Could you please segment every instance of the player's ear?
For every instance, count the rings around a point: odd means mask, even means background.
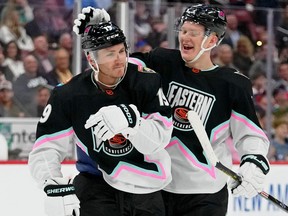
[[[216,45],[214,44],[217,44],[219,39],[218,38],[216,34],[214,33],[212,33],[209,37],[209,46],[208,44],[209,47],[214,46]]]
[[[85,53],[85,54],[88,62],[91,63],[92,63],[92,58],[90,53],[88,52]]]
[[[88,58],[92,58],[91,57],[89,52],[85,52],[85,54],[88,60]]]

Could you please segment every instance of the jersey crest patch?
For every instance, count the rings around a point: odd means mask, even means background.
[[[169,87],[167,95],[167,98],[173,110],[173,123],[174,129],[182,131],[191,131],[192,127],[189,122],[187,118],[187,114],[188,110],[194,110],[200,116],[205,126],[213,106],[216,100],[215,96],[210,94],[179,83],[173,81],[169,83]]]
[[[139,72],[148,73],[157,73],[155,71],[147,67],[140,67],[142,68],[138,67]]]

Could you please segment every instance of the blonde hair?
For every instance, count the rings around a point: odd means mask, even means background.
[[[282,118],[278,119],[278,118],[274,120],[273,123],[273,127],[274,129],[283,124],[287,125],[288,127],[288,121]]]
[[[247,36],[243,35],[242,34],[237,42],[237,48],[240,44],[245,46],[247,50],[247,53],[245,53],[246,56],[251,57],[254,55],[254,47],[251,41]]]
[[[2,27],[4,25],[8,27],[10,31],[14,33],[17,37],[18,38],[20,38],[21,34],[19,28],[21,25],[19,21],[18,13],[16,9],[13,7],[6,7],[2,9],[1,16],[1,23]]]

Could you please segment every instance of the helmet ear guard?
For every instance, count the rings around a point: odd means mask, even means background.
[[[200,4],[186,8],[182,15],[177,21],[175,25],[176,29],[182,28],[181,27],[185,21],[190,21],[204,26],[205,28],[205,33],[208,37],[212,32],[215,32],[220,42],[224,37],[226,28],[226,26],[227,22],[225,14],[220,8],[214,7],[207,5]]]

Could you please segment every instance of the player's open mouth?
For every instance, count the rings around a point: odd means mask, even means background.
[[[183,49],[186,50],[190,50],[194,48],[193,46],[183,45]]]

